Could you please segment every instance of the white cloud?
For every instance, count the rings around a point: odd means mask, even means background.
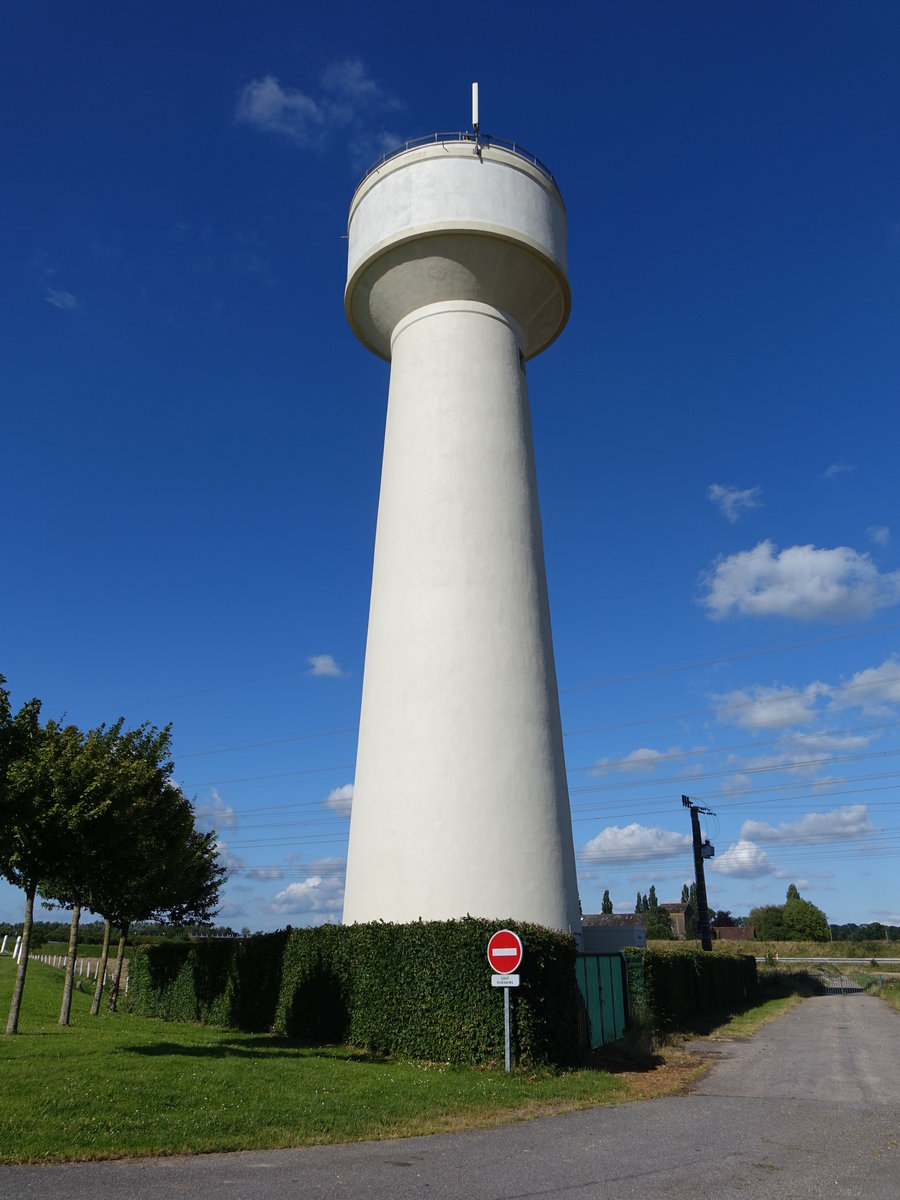
[[[238,95],[235,114],[238,121],[288,137],[303,149],[316,145],[325,123],[325,115],[317,101],[295,88],[282,88],[277,78],[267,74],[264,78],[253,81],[242,88]]]
[[[582,847],[581,856],[583,861],[623,862],[640,861],[680,856],[691,852],[692,840],[689,835],[672,832],[658,827],[647,827],[633,823],[621,828],[617,826],[607,827]]]
[[[243,870],[246,866],[246,861],[230,852],[225,841],[220,839],[215,843],[215,847],[219,862],[229,873]]]
[[[58,290],[53,288],[47,288],[45,295],[47,302],[60,309],[67,311],[72,311],[76,309],[80,306],[77,297],[71,293],[67,291]]]
[[[351,812],[353,791],[353,784],[351,783],[331,790],[324,803],[325,807],[329,808],[343,816],[349,816]]]
[[[751,729],[776,729],[807,723],[816,717],[815,706],[818,698],[829,691],[826,685],[816,682],[801,690],[784,686],[757,686],[711,697],[717,709],[717,721]]]
[[[787,754],[810,755],[821,757],[833,753],[845,753],[861,750],[871,744],[872,737],[860,734],[832,734],[824,730],[820,732],[796,735],[786,739],[783,744]]]
[[[874,544],[881,546],[887,546],[890,542],[891,531],[889,527],[885,525],[871,525],[866,531],[867,535]]]
[[[270,902],[259,902],[261,911],[278,916],[289,916],[300,919],[301,923],[313,925],[340,920],[342,912],[346,861],[335,858],[319,859],[309,866],[309,873],[305,879],[291,883]]]
[[[877,667],[865,669],[853,675],[851,679],[839,689],[835,689],[831,696],[830,707],[836,710],[858,707],[873,715],[885,715],[891,712],[891,706],[900,704],[900,658],[893,655]]]
[[[707,496],[710,501],[718,506],[721,513],[730,523],[737,523],[742,512],[760,507],[761,488],[757,486],[752,488],[742,490],[735,487],[719,485],[714,483],[707,488]]]
[[[838,477],[841,475],[852,472],[856,469],[855,465],[848,464],[842,461],[837,461],[828,466],[823,475],[823,477],[830,480]]]
[[[31,262],[31,266],[37,276],[42,282],[46,282],[52,278],[57,273],[57,269],[51,262],[47,250],[39,249],[34,252]]]
[[[314,95],[293,87],[285,87],[271,74],[252,81],[239,90],[234,114],[238,121],[287,138],[302,150],[321,147],[333,131],[340,129],[356,130],[356,140],[372,142],[382,135],[371,132],[372,121],[381,113],[399,108],[399,103],[368,75],[362,61],[356,57],[337,61],[326,67]]]
[[[683,751],[676,747],[664,752],[649,748],[639,748],[620,759],[614,759],[604,758],[597,761],[592,768],[591,774],[602,774],[612,770],[627,772],[647,770],[652,770],[662,762],[680,759],[683,755]]]
[[[381,87],[367,75],[363,62],[358,57],[333,62],[324,71],[321,78],[323,88],[333,96],[340,97],[359,106],[376,106],[381,109],[397,107],[397,102],[387,95]]]
[[[247,873],[247,877],[254,880],[260,880],[264,881],[279,880],[283,878],[283,869],[277,866],[259,867],[250,869]]]
[[[333,657],[334,656],[327,655],[315,655],[308,657],[307,662],[310,664],[306,674],[314,676],[327,677],[340,677],[346,674]]]
[[[777,827],[764,822],[749,820],[744,823],[741,830],[741,840],[788,844],[813,844],[831,841],[840,841],[869,834],[874,831],[868,817],[866,804],[845,805],[830,813],[809,813],[797,821],[780,823]]]
[[[729,768],[736,772],[723,783],[723,791],[729,794],[741,794],[753,786],[752,776],[764,772],[796,773],[805,776],[812,787],[836,786],[846,781],[832,776],[823,776],[819,773],[837,758],[844,756],[851,757],[871,744],[871,738],[864,735],[836,734],[821,731],[813,734],[798,733],[778,739],[775,752],[749,757],[729,755],[726,761]]]
[[[235,829],[237,824],[237,817],[232,807],[225,804],[216,788],[210,788],[210,800],[195,805],[195,815],[198,822],[209,829],[218,829],[222,828]]]
[[[733,615],[754,616],[778,616],[809,620],[861,620],[877,610],[900,602],[900,571],[882,575],[866,554],[861,554],[850,548],[819,549],[811,545],[789,547],[777,553],[774,545],[766,539],[753,549],[719,559],[701,578],[707,593],[700,599],[714,621]]]
[[[743,772],[736,772],[735,774],[728,777],[723,781],[722,790],[726,795],[739,795],[744,793],[750,789],[753,783],[751,776]]]
[[[750,879],[772,874],[774,869],[765,852],[753,842],[742,837],[738,842],[733,844],[720,856],[708,861],[707,866],[709,870],[729,877]]]

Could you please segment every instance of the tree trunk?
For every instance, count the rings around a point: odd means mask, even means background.
[[[111,928],[111,923],[108,918],[105,923],[100,962],[98,968],[95,990],[91,1008],[91,1015],[98,1015],[103,989],[103,982],[107,966]]]
[[[115,1013],[119,992],[124,959],[125,947],[129,928],[129,924],[123,924],[121,928],[115,971],[111,984],[107,1008],[107,1013]]]
[[[5,1034],[12,1034],[17,1033],[19,1016],[28,962],[30,939],[33,921],[33,908],[37,884],[31,884],[26,890],[26,903],[25,916],[16,977]]]
[[[63,996],[58,1024],[68,1027],[69,1023],[77,952],[78,932],[81,910],[80,904],[76,903],[73,907],[70,929],[70,935],[66,966]]]

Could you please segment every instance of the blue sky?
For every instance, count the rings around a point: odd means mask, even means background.
[[[619,911],[632,911],[637,889],[676,900],[692,869],[684,792],[711,810],[710,903],[737,913],[782,899],[792,881],[834,921],[900,921],[900,520],[896,464],[900,383],[900,167],[896,139],[900,10],[892,3],[478,4],[449,13],[416,5],[70,4],[9,0],[0,10],[3,187],[0,191],[0,500],[3,512],[0,661],[17,705],[32,695],[85,728],[117,719],[173,724],[177,778],[219,835],[232,869],[220,920],[256,930],[339,918],[389,369],[356,342],[343,316],[347,208],[367,163],[400,139],[468,126],[471,80],[480,80],[481,130],[523,142],[554,171],[568,209],[572,315],[564,334],[528,370],[582,908],[595,912],[607,887]],[[22,895],[0,884],[0,919],[18,919]]]

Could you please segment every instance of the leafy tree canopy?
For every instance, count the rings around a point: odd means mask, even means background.
[[[754,928],[758,939],[779,941],[827,941],[831,935],[825,913],[812,903],[802,898],[796,885],[790,884],[784,905],[768,905],[753,909],[749,916],[749,922]]]

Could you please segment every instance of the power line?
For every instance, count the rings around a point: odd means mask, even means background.
[[[679,761],[748,749],[758,749],[769,746],[788,745],[794,741],[813,741],[829,738],[847,737],[862,733],[900,727],[900,720],[831,730],[811,732],[785,733],[770,739],[719,746],[697,747],[691,750],[673,750],[663,753],[654,753],[653,758],[644,764],[639,760],[627,757],[618,760],[600,761],[582,766],[566,768],[568,773],[588,771],[613,771],[619,768],[635,770],[644,765],[651,769],[664,762]]]
[[[805,693],[801,690],[782,695],[770,696],[714,707],[671,714],[665,716],[642,718],[633,721],[579,729],[564,732],[564,736],[570,737],[655,723],[685,719],[698,716],[709,716],[754,707],[763,702],[767,705],[792,702],[802,699]],[[882,678],[874,682],[865,682],[830,685],[823,685],[813,698],[826,697],[838,693],[859,689],[873,689],[887,683],[900,683],[900,675]],[[746,723],[745,728],[770,728],[771,724],[764,722]]]
[[[829,635],[810,640],[754,649],[721,657],[665,666],[627,675],[612,676],[589,682],[567,685],[559,689],[563,692],[571,692],[615,685],[622,683],[640,681],[665,675],[727,664],[752,658],[807,648],[866,635],[891,631],[900,628],[900,621],[881,626],[866,628]]]
[[[216,755],[297,742],[297,741],[310,740],[354,732],[358,731],[358,725],[352,725],[333,729],[294,734],[252,742],[226,745],[222,747],[198,751],[182,752],[177,755],[178,760]]]
[[[845,791],[835,790],[825,791],[821,789],[788,797],[781,795],[760,797],[761,792],[773,790],[779,793],[794,785],[773,784],[771,789],[757,788],[749,792],[738,802],[730,803],[725,793],[706,794],[703,798],[716,802],[719,809],[729,808],[729,815],[737,815],[742,811],[755,812],[763,805],[777,805],[783,810],[801,810],[809,805],[803,802],[813,801],[826,812],[835,812],[847,807],[847,804],[828,806],[818,803],[824,798],[838,797],[851,800],[861,795],[870,795],[877,792],[900,790],[900,782],[868,787],[854,786]],[[607,806],[597,804],[571,806],[573,823],[583,823],[601,818],[607,821],[622,820],[632,820],[636,817],[658,817],[671,813],[671,797],[638,810],[630,806],[627,811],[610,810]],[[896,808],[896,801],[867,801],[867,808]],[[887,774],[861,778],[867,779],[900,778],[900,771]],[[649,803],[640,800],[635,803]]]
[[[305,774],[355,770],[355,763],[334,766],[273,773],[263,773],[251,776],[184,782],[182,787],[191,788],[284,779]],[[755,748],[778,744],[784,738],[779,737],[764,741],[740,744],[728,747],[705,747],[683,752],[662,754],[654,758],[654,764],[664,761],[681,761],[695,757],[728,752],[736,749]],[[789,735],[792,740],[815,739],[825,737],[851,736],[855,733],[900,726],[900,720],[850,727],[835,731],[822,731],[807,733],[794,733]],[[646,719],[652,721],[681,719],[687,716],[715,714],[756,705],[760,701],[748,701],[713,709],[700,710],[692,713],[675,714],[669,717]],[[567,768],[568,773],[597,769],[612,770],[616,767],[641,765],[628,758],[601,764],[597,763]],[[350,731],[343,729],[309,734],[291,735],[290,739],[277,739],[273,742],[250,743],[230,748],[237,750],[292,740],[300,740]],[[859,688],[872,688],[872,683],[850,683],[843,685],[835,685],[827,694]],[[766,704],[797,700],[798,693],[787,696],[766,698]],[[226,752],[226,748],[221,751],[203,751],[179,757],[196,757]],[[603,726],[592,730],[578,730],[563,736],[602,731]],[[881,679],[879,683],[900,682],[900,676]],[[636,786],[632,783],[609,786]],[[840,758],[833,757],[830,761],[844,761]],[[786,769],[793,764],[784,764]]]
[[[354,764],[345,764],[336,766],[302,769],[284,772],[226,779],[216,779],[197,782],[185,782],[181,784],[182,788],[189,789],[205,786],[222,786],[228,784],[237,784],[257,782],[268,780],[280,780],[300,776],[350,770],[354,769]]]
[[[753,775],[801,768],[806,769],[816,766],[867,760],[873,758],[894,756],[900,754],[900,748],[893,750],[883,750],[858,754],[836,755],[804,760],[798,763],[779,763],[738,767],[733,766],[724,771],[706,772],[701,776],[703,780],[739,775]],[[589,792],[612,791],[620,791],[647,786],[647,780],[632,780],[613,783],[581,786],[570,790],[570,794],[583,794]],[[655,782],[660,786],[680,787],[687,782],[696,782],[699,777],[695,774],[685,774],[662,778]]]

